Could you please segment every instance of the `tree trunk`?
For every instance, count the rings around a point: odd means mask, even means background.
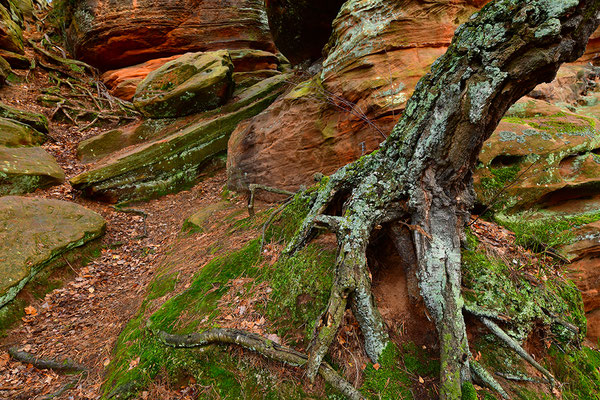
[[[289,254],[297,250],[311,238],[315,225],[325,225],[337,234],[339,249],[335,279],[328,308],[318,321],[313,342],[309,350],[308,376],[315,376],[340,325],[344,309],[350,304],[364,334],[367,354],[375,361],[385,347],[388,337],[372,296],[365,252],[372,232],[378,225],[401,221],[412,227],[414,252],[408,252],[406,260],[417,258],[416,270],[421,294],[439,333],[441,364],[441,399],[460,399],[462,382],[470,381],[470,356],[462,310],[460,241],[473,201],[471,172],[484,142],[492,133],[509,107],[538,84],[552,81],[561,63],[575,60],[583,54],[589,37],[599,24],[600,0],[498,0],[489,4],[457,30],[455,37],[446,54],[436,61],[431,72],[419,82],[402,118],[379,150],[337,171],[318,192],[313,206],[300,231],[285,251]],[[340,215],[325,215],[330,205],[342,201],[344,206]]]

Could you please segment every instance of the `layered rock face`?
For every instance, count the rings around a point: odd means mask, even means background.
[[[190,52],[224,49],[252,48],[274,52],[275,48],[270,35],[263,3],[261,0],[234,0],[225,2],[218,0],[191,0],[187,1],[151,0],[128,0],[115,2],[107,0],[84,0],[76,3],[68,32],[75,56],[103,70],[114,69],[133,65],[154,59]]]
[[[295,90],[272,105],[267,111],[236,130],[230,139],[228,162],[229,186],[237,190],[246,190],[248,183],[258,183],[295,190],[299,185],[309,183],[316,172],[330,174],[340,167],[375,149],[396,122],[416,84],[436,59],[443,54],[450,42],[457,24],[463,22],[486,1],[389,2],[374,0],[351,0],[344,4],[333,24],[333,33],[326,50],[328,55],[319,74],[297,86]]]

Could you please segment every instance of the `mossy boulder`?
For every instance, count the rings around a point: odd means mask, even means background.
[[[41,147],[25,147],[13,148],[0,146],[0,196],[22,194],[34,191],[39,188],[60,184],[65,181],[65,174],[54,158]]]
[[[108,201],[140,200],[179,190],[191,183],[198,177],[200,167],[217,154],[225,151],[230,134],[240,122],[254,116],[262,111],[280,95],[284,89],[287,76],[282,74],[263,81],[238,94],[231,102],[219,109],[199,114],[188,119],[178,120],[170,126],[153,131],[152,139],[144,143],[111,155],[99,161],[95,167],[71,180],[71,184],[77,189],[83,191],[84,195]],[[113,138],[105,136],[95,144],[101,147],[110,146],[117,147],[115,141],[122,141],[123,135],[115,132]],[[88,153],[94,153],[93,148],[87,148]]]
[[[213,109],[225,103],[233,92],[233,82],[232,78],[233,66],[231,58],[226,50],[212,52],[200,53],[188,53],[166,64],[149,74],[138,86],[133,100],[135,107],[146,116],[156,118],[180,117],[207,110]]]
[[[479,159],[481,163],[475,173],[475,187],[480,202],[499,210],[522,210],[545,201],[560,191],[578,190],[600,184],[600,158],[596,153],[600,145],[600,134],[597,127],[600,123],[597,119],[577,114],[551,106],[547,107],[541,102],[530,100],[505,116],[497,129],[483,146]]]
[[[0,102],[0,117],[15,120],[21,123],[28,125],[32,128],[40,132],[44,133],[48,133],[48,121],[47,117],[42,114],[26,110],[18,109]]]
[[[73,248],[78,247],[102,235],[105,229],[105,221],[101,216],[76,204],[57,200],[6,196],[0,198],[0,307],[5,305],[14,298],[19,291],[41,270],[56,257]]]
[[[13,20],[10,10],[1,4],[0,5],[0,48],[20,54],[24,54],[23,39],[22,30],[18,23]]]
[[[77,155],[80,160],[85,163],[95,162],[113,153],[131,146],[142,144],[161,137],[165,137],[175,132],[186,125],[186,121],[190,121],[194,118],[183,118],[179,120],[175,119],[147,119],[140,123],[134,123],[125,127],[107,131],[82,141],[78,144]]]
[[[46,135],[32,128],[28,125],[21,123],[17,121],[5,118],[0,118],[0,146],[12,147],[31,146],[43,144],[47,139]]]

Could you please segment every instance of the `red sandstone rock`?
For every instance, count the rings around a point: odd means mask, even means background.
[[[104,73],[101,77],[102,80],[109,89],[112,95],[128,101],[132,100],[138,84],[148,76],[148,74],[161,67],[168,62],[180,57],[182,55],[174,55],[174,56],[150,60],[144,63],[115,70],[111,70]],[[279,66],[279,60],[275,54],[265,51],[249,49],[230,50],[231,59],[234,65],[235,72],[239,74],[251,75],[256,71],[262,71],[260,77],[266,78],[276,73]]]
[[[181,55],[177,55],[173,56],[151,60],[144,63],[116,70],[111,70],[106,72],[101,76],[101,80],[110,88],[110,93],[114,96],[129,101],[131,101],[135,93],[138,84],[151,72],[161,67],[166,63],[179,57]]]
[[[489,0],[466,0],[450,2],[439,0],[427,2],[416,1],[388,2],[377,0],[352,0],[345,3],[333,24],[333,32],[327,48],[328,55],[325,60],[320,74],[297,87],[293,95],[281,98],[262,114],[233,132],[229,146],[228,164],[229,188],[244,191],[250,183],[258,183],[294,190],[301,185],[310,183],[315,172],[330,174],[343,165],[375,149],[396,122],[419,79],[428,71],[431,64],[444,53],[458,25]],[[558,90],[557,84],[542,87],[540,97],[550,97],[558,101],[572,101],[581,94],[568,88]],[[577,70],[572,71],[566,68],[560,84],[577,80]],[[585,62],[595,51],[593,41],[588,52],[580,62]],[[269,5],[282,3],[271,0]],[[597,38],[600,47],[600,30]]]
[[[75,56],[104,70],[115,69],[177,54],[210,50],[247,48],[265,50],[274,52],[275,48],[269,32],[264,7],[262,0],[232,0],[225,3],[219,0],[197,0],[181,1],[159,0],[121,0],[117,2],[105,0],[85,0],[77,3],[69,30],[69,34]]]
[[[376,0],[353,0],[345,3],[333,25],[333,33],[328,46],[328,55],[318,76],[300,85],[290,94],[274,103],[268,110],[235,131],[230,139],[228,162],[229,186],[237,190],[245,190],[250,183],[259,183],[289,189],[297,189],[299,185],[311,182],[314,172],[330,174],[343,165],[375,149],[394,125],[418,81],[427,71],[432,62],[443,54],[450,42],[458,22],[464,22],[484,1],[387,2]]]

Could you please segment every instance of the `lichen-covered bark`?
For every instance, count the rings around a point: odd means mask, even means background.
[[[441,353],[441,399],[460,399],[462,382],[470,380],[469,351],[462,311],[460,238],[472,204],[471,173],[483,143],[491,134],[508,108],[539,83],[551,81],[562,63],[576,59],[583,54],[588,39],[599,23],[600,0],[499,0],[489,4],[458,29],[446,54],[436,61],[430,73],[419,82],[403,116],[379,151],[339,170],[319,190],[312,209],[296,238],[287,249],[288,253],[295,251],[310,238],[315,224],[326,225],[336,232],[340,246],[336,277],[329,306],[319,322],[308,363],[309,375],[314,375],[339,326],[340,307],[350,303],[365,335],[369,356],[375,361],[388,340],[371,295],[365,253],[372,230],[378,225],[401,220],[413,227],[413,243],[417,261],[416,269],[422,296],[438,330]],[[342,212],[333,216],[323,216],[330,205],[343,200]]]

